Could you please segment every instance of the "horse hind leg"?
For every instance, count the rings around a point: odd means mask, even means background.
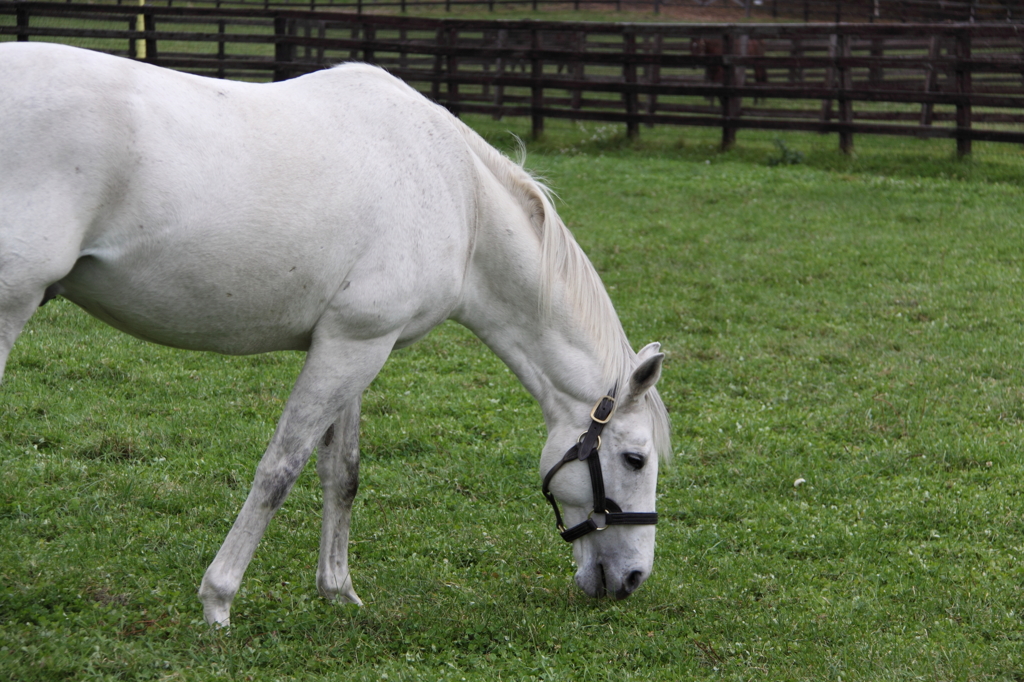
[[[45,220],[20,219],[11,213],[4,215],[4,206],[13,204],[0,195],[0,381],[3,375],[11,349],[28,320],[38,307],[60,293],[59,281],[71,271],[77,257],[78,245],[69,243],[62,233],[73,234],[73,230],[61,229],[74,223],[51,215]]]
[[[3,282],[0,286],[0,379],[2,379],[6,366],[8,358],[14,344],[28,320],[43,300],[45,287],[37,287],[29,285],[13,286],[7,282]],[[0,267],[0,279],[6,279],[6,275]]]
[[[323,492],[323,511],[321,541],[317,578],[318,591],[325,599],[358,604],[362,603],[354,590],[348,566],[348,547],[352,505],[358,488],[359,456],[360,402],[358,398],[344,411],[336,422],[329,427],[320,444],[317,455],[317,469]]]

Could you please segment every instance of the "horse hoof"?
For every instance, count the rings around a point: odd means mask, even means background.
[[[216,588],[211,580],[205,577],[199,589],[199,596],[203,605],[204,619],[210,625],[216,628],[227,628],[230,624],[230,610],[234,595],[226,590]]]
[[[340,588],[331,589],[323,585],[318,585],[318,591],[320,595],[328,601],[340,603],[351,603],[362,607],[363,603],[352,587],[350,581],[346,581],[347,584]]]
[[[204,618],[208,625],[215,629],[228,629],[230,626],[230,616],[229,611],[214,608],[204,607]]]
[[[361,606],[364,604],[354,590],[350,589],[343,592],[338,592],[331,594],[325,594],[322,590],[320,595],[329,601],[341,604],[349,603]]]

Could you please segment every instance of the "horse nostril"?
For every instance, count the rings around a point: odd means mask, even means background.
[[[623,581],[622,586],[616,595],[617,599],[624,599],[630,595],[643,583],[645,576],[642,571],[637,570],[629,573]]]

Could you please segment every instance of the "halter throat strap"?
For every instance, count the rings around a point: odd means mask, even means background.
[[[591,411],[591,421],[587,430],[554,466],[548,471],[543,480],[542,492],[554,510],[557,528],[564,540],[571,542],[591,532],[601,530],[611,525],[655,525],[659,519],[657,513],[623,512],[617,503],[606,497],[599,454],[601,443],[601,433],[614,414],[616,390],[614,386],[610,393],[599,400]],[[586,520],[570,528],[566,529],[557,503],[550,489],[550,483],[556,473],[566,464],[575,460],[587,462],[590,473],[594,507]],[[593,519],[594,514],[604,515],[604,525],[599,526]]]

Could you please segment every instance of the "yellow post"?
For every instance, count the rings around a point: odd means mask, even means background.
[[[142,60],[146,59],[146,39],[136,40],[136,58]],[[136,29],[139,33],[145,31],[145,15],[139,13],[136,20]],[[145,5],[145,0],[139,0],[139,5],[140,7]]]

